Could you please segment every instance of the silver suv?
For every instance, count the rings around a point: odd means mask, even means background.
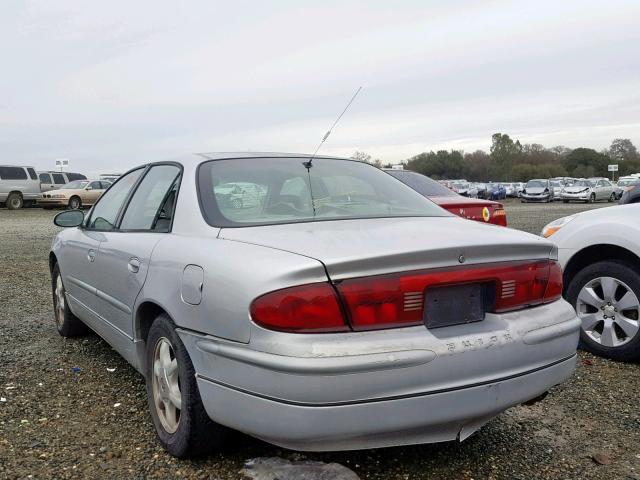
[[[40,196],[40,181],[33,167],[0,165],[0,206],[5,206],[10,209],[17,209],[34,204]]]
[[[44,171],[38,173],[37,171],[40,182],[41,193],[61,188],[72,181],[79,180],[86,180],[86,176],[78,173],[68,172]]]

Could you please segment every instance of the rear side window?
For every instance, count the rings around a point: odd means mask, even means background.
[[[34,169],[32,168],[27,168],[27,170],[31,179],[33,180],[37,180],[38,178],[36,173]]]
[[[159,165],[151,168],[139,185],[132,198],[123,217],[120,227],[121,230],[147,230],[167,232],[172,215],[180,169],[174,165]]]
[[[54,173],[52,174],[54,181],[55,184],[63,185],[67,183],[63,175],[58,173]]]
[[[70,182],[76,180],[84,180],[87,178],[84,175],[76,173],[67,173],[67,176]]]
[[[48,183],[46,184],[52,183],[50,174],[46,173],[42,173],[40,174],[39,175],[39,179],[41,183]]]
[[[106,189],[105,190],[111,185],[111,182],[103,181],[99,182],[101,183],[102,189]]]
[[[27,174],[24,168],[20,167],[6,167],[0,166],[0,179],[5,180],[28,180]]]
[[[145,168],[139,168],[122,177],[106,192],[102,196],[94,207],[87,223],[87,228],[105,231],[109,231],[114,229],[117,217],[129,193],[142,173]]]

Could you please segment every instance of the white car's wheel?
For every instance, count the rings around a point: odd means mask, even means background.
[[[589,265],[577,273],[569,282],[567,292],[567,299],[576,309],[578,315],[582,322],[581,337],[581,345],[592,353],[616,360],[631,361],[640,359],[640,273],[623,263],[614,261],[602,261]]]

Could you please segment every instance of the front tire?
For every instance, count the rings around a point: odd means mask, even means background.
[[[66,292],[58,264],[55,264],[52,273],[52,288],[54,312],[56,326],[59,334],[64,337],[76,337],[85,335],[89,332],[89,328],[77,317],[72,313],[68,305],[66,296]]]
[[[76,196],[72,196],[74,197],[71,197],[68,204],[68,208],[72,210],[76,210],[81,208],[82,207],[82,203],[80,198]]]
[[[616,194],[614,193],[612,193],[608,200],[609,202],[610,203],[615,201],[616,199]]]
[[[640,359],[640,286],[639,271],[619,261],[600,261],[592,264],[582,269],[570,280],[566,294],[566,298],[574,307],[582,323],[580,338],[581,347],[597,355],[619,361],[635,361]]]
[[[592,193],[589,198],[588,203],[595,203],[596,201],[596,197],[595,193]]]
[[[206,453],[222,445],[226,435],[226,428],[213,422],[206,413],[198,389],[195,374],[195,370],[184,345],[175,331],[175,327],[168,315],[162,314],[156,318],[150,329],[146,344],[146,381],[148,402],[152,418],[159,440],[168,453],[179,458],[189,457]]]

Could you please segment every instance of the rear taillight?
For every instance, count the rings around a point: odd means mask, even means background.
[[[251,318],[258,324],[266,328],[290,332],[337,332],[349,330],[341,310],[337,296],[333,287],[328,283],[315,283],[275,291],[259,297],[253,301],[250,308]]]
[[[343,315],[335,289],[328,283],[317,283],[276,291],[257,298],[251,305],[251,316],[255,322],[267,328],[292,332],[337,332],[350,330],[370,330],[423,324],[424,299],[426,292],[430,287],[476,283],[486,284],[492,297],[488,311],[497,313],[516,310],[557,300],[562,294],[562,273],[558,263],[550,260],[535,261],[509,262],[494,264],[408,272],[350,279],[339,282],[335,287],[344,305],[347,317]]]
[[[503,207],[497,207],[495,208],[494,208],[492,217],[490,221],[490,223],[491,223],[502,226],[507,226],[507,220],[506,213]]]

